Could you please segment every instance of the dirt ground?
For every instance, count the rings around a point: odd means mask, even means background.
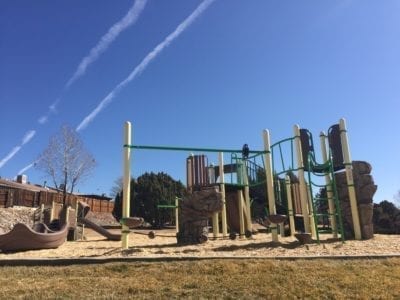
[[[148,236],[149,230],[133,230],[129,236],[129,249],[122,250],[120,241],[109,241],[94,231],[86,228],[84,239],[72,242],[66,242],[56,249],[28,251],[12,253],[0,253],[0,259],[37,258],[81,258],[90,257],[94,258],[117,257],[238,257],[262,257],[319,256],[360,256],[365,255],[369,256],[382,255],[400,255],[400,235],[384,235],[376,234],[373,239],[362,241],[349,240],[344,243],[333,239],[331,235],[321,235],[321,244],[314,243],[305,245],[300,244],[294,237],[280,237],[277,243],[272,242],[271,234],[260,232],[249,238],[238,238],[234,240],[220,237],[214,240],[209,233],[209,241],[203,244],[181,246],[176,244],[175,229],[155,230],[155,238],[151,240]],[[12,228],[13,224],[21,221],[27,223],[31,222],[31,218],[27,214],[32,213],[33,209],[14,208],[14,209],[0,209],[0,229],[5,232]],[[98,223],[111,222],[104,216],[99,216]],[[117,233],[121,231],[113,228],[112,232]],[[91,220],[96,221],[94,215]]]
[[[302,246],[294,237],[281,237],[278,243],[272,243],[270,234],[264,233],[258,233],[249,239],[245,238],[233,240],[220,238],[198,245],[179,246],[176,244],[175,231],[171,229],[155,231],[156,236],[153,240],[148,238],[147,234],[150,230],[136,230],[129,235],[129,249],[121,250],[121,242],[115,241],[107,241],[100,235],[90,229],[86,229],[85,240],[70,242],[66,242],[57,249],[28,251],[4,254],[0,252],[0,259],[35,258],[81,258],[90,257],[94,258],[117,257],[190,257],[194,256],[205,257],[264,257],[321,256],[394,255],[400,255],[400,235],[376,235],[373,239],[365,241],[348,241],[344,242],[332,240],[330,236],[323,236],[320,244],[315,243]]]

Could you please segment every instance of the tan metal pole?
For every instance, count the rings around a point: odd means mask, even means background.
[[[130,160],[131,152],[130,147],[124,147],[123,154],[123,168],[124,172],[123,181],[123,192],[122,215],[123,218],[128,218],[130,214],[130,183],[131,179],[130,164]],[[128,249],[129,245],[129,227],[123,224],[121,230],[122,249]],[[131,122],[125,122],[124,131],[124,145],[131,145]]]
[[[300,195],[304,225],[305,232],[308,233],[315,230],[311,230],[310,221],[309,209],[308,204],[308,197],[307,186],[305,182],[304,171],[304,166],[301,146],[300,135],[300,128],[298,125],[294,125],[294,133],[296,149],[297,154],[298,170],[298,177],[299,181]]]
[[[292,198],[291,191],[291,183],[290,178],[287,174],[285,177],[286,190],[287,194],[288,208],[289,221],[290,229],[290,235],[293,236],[294,236],[295,232],[295,227],[294,214]]]
[[[244,216],[243,206],[244,208],[243,194],[242,190],[239,189],[237,192],[238,204],[239,222],[239,230],[240,238],[244,238],[243,237],[245,233]]]
[[[213,233],[213,237],[216,238],[218,237],[219,229],[219,219],[218,214],[220,213],[216,212],[214,214],[213,212],[212,221]]]
[[[346,174],[348,190],[350,201],[352,217],[353,222],[355,239],[357,240],[361,240],[361,233],[359,217],[358,210],[357,202],[354,185],[353,172],[352,163],[350,153],[346,126],[345,119],[341,118],[339,124],[340,132],[344,162]]]
[[[222,195],[223,206],[221,215],[222,219],[222,233],[223,237],[228,237],[227,222],[226,199],[225,187],[224,172],[224,163],[223,152],[219,152],[219,166],[220,186],[220,191]]]
[[[313,201],[313,197],[311,193],[310,187],[310,183],[306,183],[307,191],[308,201],[310,216],[310,221],[311,233],[313,238],[317,238],[317,234],[316,230],[318,230],[315,225],[314,212]]]
[[[175,197],[175,217],[176,229],[176,233],[180,232],[179,231],[179,201],[178,197]]]
[[[274,190],[273,180],[272,161],[270,138],[269,130],[264,130],[263,132],[264,148],[266,152],[265,155],[265,166],[266,184],[268,199],[268,206],[270,215],[275,215],[276,213],[275,199]],[[271,224],[271,229],[272,241],[276,242],[278,241],[277,226],[276,224]]]

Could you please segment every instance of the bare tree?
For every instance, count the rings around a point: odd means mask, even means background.
[[[111,188],[110,192],[110,196],[114,198],[116,197],[118,193],[120,193],[123,189],[123,179],[122,177],[118,177],[114,182],[114,184]]]
[[[66,125],[61,127],[60,131],[51,137],[48,145],[42,153],[40,154],[35,167],[43,172],[52,179],[53,183],[57,189],[61,189],[63,193],[63,202],[65,205],[67,194],[67,192],[72,193],[77,184],[85,180],[91,173],[95,167],[96,163],[93,157],[85,148],[81,139],[75,130]]]

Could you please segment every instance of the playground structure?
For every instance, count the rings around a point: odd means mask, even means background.
[[[50,219],[52,222],[47,225],[42,222],[35,223],[32,228],[31,228],[25,224],[21,223],[16,224],[12,230],[4,234],[0,235],[0,250],[3,252],[8,252],[32,250],[47,249],[56,248],[62,245],[67,239],[68,232],[73,226],[74,210],[68,207],[60,209],[56,208],[53,204]]]
[[[0,235],[0,252],[9,252],[33,250],[57,248],[62,245],[65,241],[83,239],[85,226],[89,227],[96,232],[103,236],[108,240],[117,241],[121,241],[121,234],[113,233],[101,226],[87,219],[86,216],[90,211],[90,207],[87,203],[80,201],[76,201],[74,208],[53,201],[50,207],[45,208],[44,203],[35,211],[34,218],[34,223],[32,227],[22,223],[16,224],[12,230],[4,234]],[[139,226],[143,223],[143,219],[139,218],[129,218],[122,221],[130,228],[135,228]]]
[[[294,136],[271,145],[269,130],[263,130],[264,150],[243,152],[244,150],[155,146],[132,145],[131,126],[130,122],[125,122],[124,137],[123,218],[129,218],[131,165],[131,149],[196,152],[204,153],[211,152],[218,153],[219,166],[209,165],[204,154],[196,155],[190,154],[186,161],[187,167],[187,189],[191,193],[212,187],[217,187],[222,195],[222,212],[215,212],[212,217],[212,232],[214,238],[220,237],[224,238],[236,233],[241,237],[250,237],[253,231],[251,213],[250,187],[263,186],[266,190],[267,222],[274,243],[279,240],[278,233],[284,237],[284,221],[289,223],[290,235],[294,236],[297,232],[311,237],[319,242],[319,234],[324,228],[320,228],[321,218],[329,219],[329,228],[334,238],[340,237],[344,242],[342,214],[338,193],[336,189],[336,177],[339,171],[344,170],[347,190],[351,211],[352,230],[356,240],[362,239],[355,187],[353,177],[353,166],[350,154],[345,120],[341,119],[338,124],[331,126],[327,135],[321,131],[320,138],[322,162],[318,164],[311,133],[307,129],[302,129],[297,125],[293,126]],[[129,245],[129,228],[122,223],[122,248],[127,249]],[[287,214],[277,213],[277,203],[287,202]],[[315,187],[326,190],[326,195],[315,194]],[[224,154],[230,154],[230,163],[225,165]],[[176,205],[176,216],[178,224],[178,205]],[[302,226],[298,226],[296,220],[301,219]],[[321,178],[325,183],[320,183],[316,178]],[[230,176],[230,183],[225,179]]]

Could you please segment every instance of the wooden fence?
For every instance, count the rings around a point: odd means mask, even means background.
[[[51,206],[52,202],[62,203],[63,199],[62,194],[52,192],[48,192],[44,191],[38,192],[20,189],[6,188],[0,188],[0,207],[24,206],[29,207],[39,207],[43,203],[46,207]],[[111,213],[114,207],[114,203],[107,200],[103,200],[84,197],[79,196],[75,195],[68,195],[67,197],[66,204],[76,207],[76,203],[79,201],[86,202],[90,207],[92,212],[104,212]]]

